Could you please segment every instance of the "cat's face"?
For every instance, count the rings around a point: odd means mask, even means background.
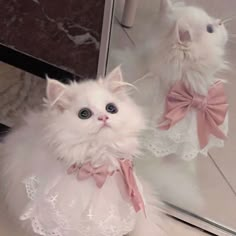
[[[142,115],[137,105],[130,99],[126,93],[125,84],[122,80],[122,75],[120,69],[116,68],[106,79],[94,80],[90,80],[79,83],[72,83],[71,85],[65,86],[54,80],[48,80],[47,98],[54,116],[51,128],[55,134],[55,138],[59,143],[64,141],[73,146],[74,145],[84,143],[103,146],[103,144],[110,145],[108,144],[114,145],[123,141],[129,145],[129,138],[136,138],[139,133],[144,127],[144,123]]]
[[[226,43],[228,39],[228,35],[224,25],[220,19],[216,19],[207,15],[207,13],[201,9],[193,7],[178,7],[175,11],[176,16],[177,20],[177,38],[180,44],[188,45],[191,51],[192,50],[196,58],[201,59],[201,58],[211,61],[216,57],[221,56],[221,53],[224,48]]]
[[[174,5],[168,0],[161,0],[162,3],[161,8],[161,17],[163,18],[162,23],[163,21],[162,29],[168,28],[169,32],[167,32],[171,38],[172,47],[174,46],[181,51],[185,53],[186,57],[182,57],[185,62],[187,66],[188,60],[190,63],[201,64],[203,68],[204,66],[210,71],[214,71],[223,64],[222,59],[224,55],[224,51],[226,43],[228,40],[228,34],[222,20],[211,17],[206,12],[201,9],[195,7],[187,6],[183,4]]]

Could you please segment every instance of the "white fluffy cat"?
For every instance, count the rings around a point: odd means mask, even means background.
[[[47,83],[47,95],[45,107],[41,111],[28,113],[21,125],[13,130],[6,138],[4,144],[4,153],[0,167],[1,179],[1,185],[10,214],[16,221],[25,226],[25,230],[32,235],[55,236],[122,236],[126,234],[133,236],[158,236],[163,235],[162,229],[157,225],[159,220],[156,203],[150,191],[133,175],[132,166],[127,169],[122,169],[122,163],[131,161],[139,152],[138,136],[141,130],[145,128],[145,122],[139,108],[127,95],[120,68],[117,68],[104,79],[94,80],[89,80],[76,84],[64,85],[57,81],[49,79]],[[105,167],[105,171],[98,170]]]
[[[197,132],[197,115],[198,109],[191,107],[185,116],[174,125],[167,130],[162,130],[158,128],[165,115],[166,101],[169,92],[174,87],[176,83],[181,83],[190,91],[199,97],[206,97],[210,88],[214,87],[216,82],[219,81],[218,73],[227,68],[227,64],[225,61],[225,48],[228,38],[228,34],[222,19],[216,19],[208,15],[204,10],[181,3],[172,4],[170,0],[161,0],[159,16],[149,33],[146,33],[144,42],[137,45],[136,52],[120,52],[119,56],[127,60],[123,66],[126,76],[134,80],[149,73],[151,79],[142,80],[137,84],[140,90],[138,101],[145,106],[146,111],[150,116],[153,122],[154,131],[146,134],[145,139],[146,147],[150,150],[157,156],[165,156],[173,153],[185,159],[190,159],[195,157],[200,153],[207,154],[208,149],[214,146],[222,147],[224,143],[223,134],[221,135],[222,139],[211,134],[206,146],[200,144]],[[224,122],[220,122],[219,128],[226,136],[228,128],[228,120],[226,115]]]

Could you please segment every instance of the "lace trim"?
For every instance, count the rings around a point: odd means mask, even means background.
[[[129,213],[125,215],[125,217],[121,218],[117,208],[111,206],[106,212],[105,217],[97,217],[93,214],[93,210],[94,209],[90,208],[81,215],[81,219],[76,222],[76,227],[73,227],[68,221],[62,211],[65,208],[74,210],[75,204],[73,200],[69,202],[67,206],[61,206],[58,200],[59,195],[58,194],[46,196],[37,206],[36,202],[38,198],[37,192],[40,186],[40,182],[36,175],[28,178],[23,181],[26,191],[28,197],[31,201],[23,214],[21,215],[20,220],[30,220],[33,231],[37,234],[43,236],[73,236],[77,234],[81,236],[119,236],[124,235],[133,230],[135,223],[135,213],[132,205],[124,202],[124,208]]]
[[[189,160],[193,159],[198,156],[199,152],[200,153],[206,156],[207,156],[208,150],[212,147],[220,147],[220,148],[224,146],[224,141],[222,140],[215,140],[213,144],[209,144],[208,146],[201,150],[193,145],[190,140],[185,142],[181,141],[181,134],[176,134],[176,136],[167,137],[171,139],[174,142],[168,141],[166,145],[164,142],[158,141],[159,140],[167,138],[163,135],[164,136],[159,135],[158,132],[148,137],[147,136],[142,138],[143,144],[143,148],[146,149],[152,153],[157,157],[162,157],[174,154],[182,158],[182,159]]]
[[[35,198],[35,196],[37,192],[37,186],[38,188],[39,181],[36,176],[34,176],[30,177],[29,179],[27,179],[24,181],[23,182],[25,185],[27,196],[28,196],[30,200],[34,200]]]
[[[208,150],[213,147],[220,147],[220,148],[224,146],[224,141],[213,136],[211,136],[208,144],[205,148],[201,150],[199,146],[199,142],[197,133],[197,129],[196,114],[193,112],[190,114],[172,128],[168,130],[160,130],[156,128],[143,134],[141,138],[144,149],[149,151],[157,157],[162,157],[167,156],[171,154],[174,154],[186,160],[190,160],[196,157],[200,154],[207,156]],[[225,121],[221,128],[226,134],[228,131],[228,115]]]

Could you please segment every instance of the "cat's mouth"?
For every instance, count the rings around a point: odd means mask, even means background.
[[[99,130],[98,128],[98,133],[102,130],[110,128],[111,129],[112,128],[111,125],[105,122],[100,126]]]
[[[100,129],[107,128],[111,128],[111,126],[107,123],[106,122],[104,123],[103,124],[100,128]]]

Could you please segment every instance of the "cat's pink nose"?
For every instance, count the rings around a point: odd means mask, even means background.
[[[98,120],[103,121],[104,121],[104,122],[108,120],[110,118],[106,115],[102,115],[98,117]]]

